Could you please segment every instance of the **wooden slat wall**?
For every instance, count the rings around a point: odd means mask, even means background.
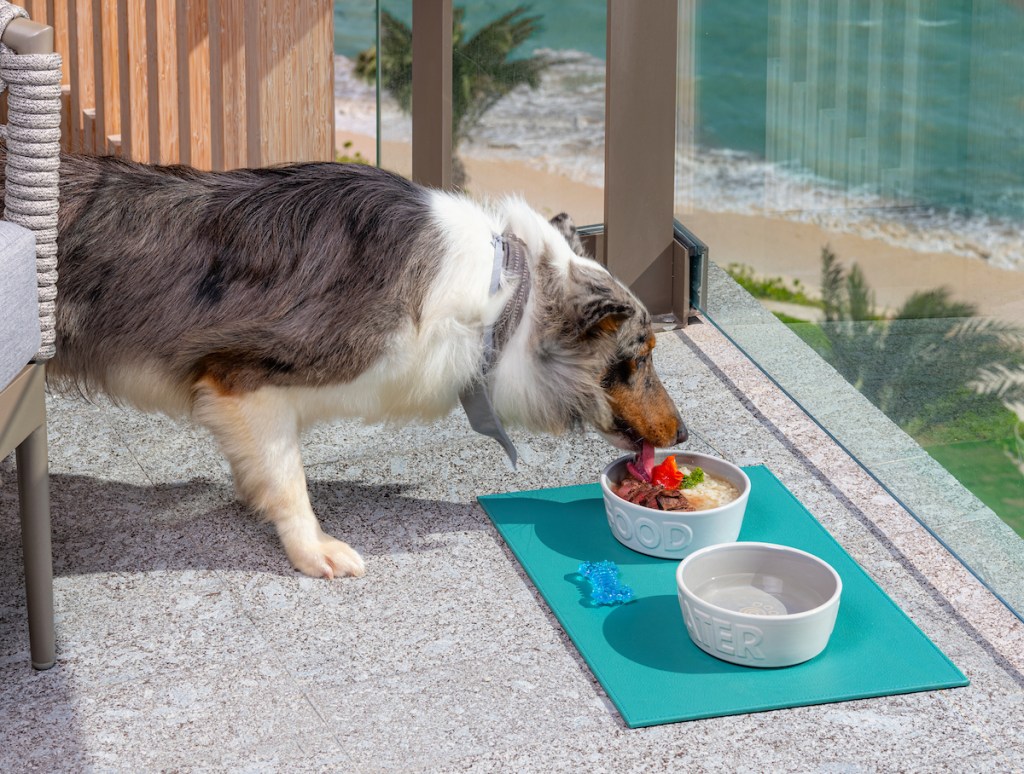
[[[219,49],[217,53],[220,63],[219,71],[222,85],[222,111],[216,111],[221,115],[223,138],[222,150],[224,168],[230,168],[249,165],[248,146],[248,116],[246,87],[245,24],[229,23],[231,19],[243,19],[246,15],[246,5],[252,0],[211,0],[220,7],[219,22]],[[258,127],[254,126],[253,130],[258,136]]]
[[[128,118],[129,123],[125,133],[128,143],[122,143],[122,151],[130,158],[142,161],[151,161],[149,137],[150,132],[149,111],[149,77],[150,69],[146,7],[137,0],[119,0],[124,7],[120,12],[126,17],[128,30],[127,41],[127,51],[138,52],[127,58],[129,74],[127,88],[128,104],[129,110],[125,113],[124,105],[124,94],[122,94],[122,111]]]
[[[156,21],[157,99],[150,101],[150,111],[157,110],[158,157],[153,160],[163,163],[186,159],[179,158],[179,119],[178,82],[179,78],[177,28],[177,10],[178,0],[156,0]]]
[[[97,96],[97,101],[103,103],[97,113],[102,114],[103,131],[100,136],[104,144],[102,152],[117,153],[119,149],[121,129],[121,118],[120,99],[121,81],[119,65],[119,51],[122,47],[118,37],[117,0],[95,0],[99,5],[99,28],[101,32],[99,38],[101,55],[96,57],[97,63],[97,77],[103,80],[103,91],[97,90],[97,94],[102,93],[102,100]]]
[[[185,41],[187,47],[186,51],[189,117],[189,145],[191,152],[190,164],[206,169],[212,168],[211,143],[211,126],[212,82],[210,67],[209,0],[188,0]]]
[[[104,154],[111,153],[150,163],[189,163],[200,168],[219,169],[333,158],[333,0],[122,0],[20,0],[33,19],[54,26],[56,48],[64,56],[65,106],[63,145],[69,151]]]

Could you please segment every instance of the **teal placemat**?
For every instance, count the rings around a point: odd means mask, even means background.
[[[835,629],[826,650],[816,658],[794,667],[764,670],[733,665],[708,656],[689,640],[679,608],[674,575],[678,562],[647,557],[627,549],[615,540],[607,525],[600,488],[597,484],[479,497],[479,501],[630,727],[637,727],[702,718],[963,686],[969,681],[872,580],[766,467],[745,467],[753,487],[739,540],[776,542],[802,549],[831,563],[843,580],[843,592]],[[608,559],[618,564],[623,582],[634,589],[637,598],[629,604],[610,607],[590,604],[587,584],[575,575],[580,562]]]

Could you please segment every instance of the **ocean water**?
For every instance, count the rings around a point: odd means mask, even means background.
[[[705,0],[696,4],[694,48],[696,77],[692,119],[693,145],[681,148],[676,169],[681,196],[714,211],[767,214],[811,222],[921,250],[953,252],[1007,268],[1024,269],[1024,34],[1024,5],[1013,0]],[[603,179],[605,3],[589,0],[567,0],[561,3],[534,4],[531,12],[543,16],[541,32],[520,52],[523,56],[539,51],[559,60],[536,90],[518,89],[491,108],[460,153],[513,159],[599,186]],[[364,132],[372,118],[373,90],[347,76],[348,59],[374,43],[374,3],[338,0],[335,17],[340,127]],[[492,0],[465,2],[469,33],[517,4]],[[408,120],[386,97],[382,105],[382,133],[388,139],[408,139]],[[383,4],[408,23],[412,2]]]
[[[527,15],[542,17],[540,33],[520,53],[528,56],[533,48],[583,51],[599,58],[604,58],[606,41],[606,4],[601,0],[568,0],[564,2],[532,3]],[[376,4],[371,0],[338,0],[335,4],[335,52],[353,59],[359,52],[373,45],[375,37]],[[471,0],[454,4],[465,8],[465,24],[468,35],[474,33],[491,20],[518,7],[521,3],[504,0]],[[381,7],[409,24],[412,16],[412,0],[393,1],[385,0]]]

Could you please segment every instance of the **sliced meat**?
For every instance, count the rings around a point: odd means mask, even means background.
[[[632,475],[627,475],[617,487],[612,487],[615,494],[626,501],[654,509],[668,511],[692,511],[697,509],[687,499],[680,489],[667,489],[661,485],[642,480]]]
[[[692,504],[687,499],[679,490],[666,490],[658,496],[657,500],[659,509],[666,511],[692,511],[696,510]]]

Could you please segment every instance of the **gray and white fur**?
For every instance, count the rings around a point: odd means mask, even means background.
[[[651,366],[652,335],[649,315],[635,297],[594,261],[576,254],[579,240],[567,215],[549,222],[516,198],[485,207],[459,195],[429,189],[366,165],[311,163],[264,169],[205,172],[182,166],[152,166],[106,157],[66,155],[61,164],[56,355],[46,369],[53,388],[108,394],[113,400],[189,419],[210,429],[230,462],[238,495],[275,525],[292,565],[312,576],[362,575],[365,564],[352,548],[322,531],[309,503],[299,449],[301,430],[318,421],[349,415],[377,423],[430,420],[454,408],[460,392],[482,378],[483,333],[498,317],[515,289],[506,277],[498,294],[489,294],[494,235],[511,232],[525,243],[532,284],[522,319],[485,378],[500,420],[536,431],[559,433],[591,424],[622,448],[634,448],[644,440],[663,447],[686,438],[682,421]]]

